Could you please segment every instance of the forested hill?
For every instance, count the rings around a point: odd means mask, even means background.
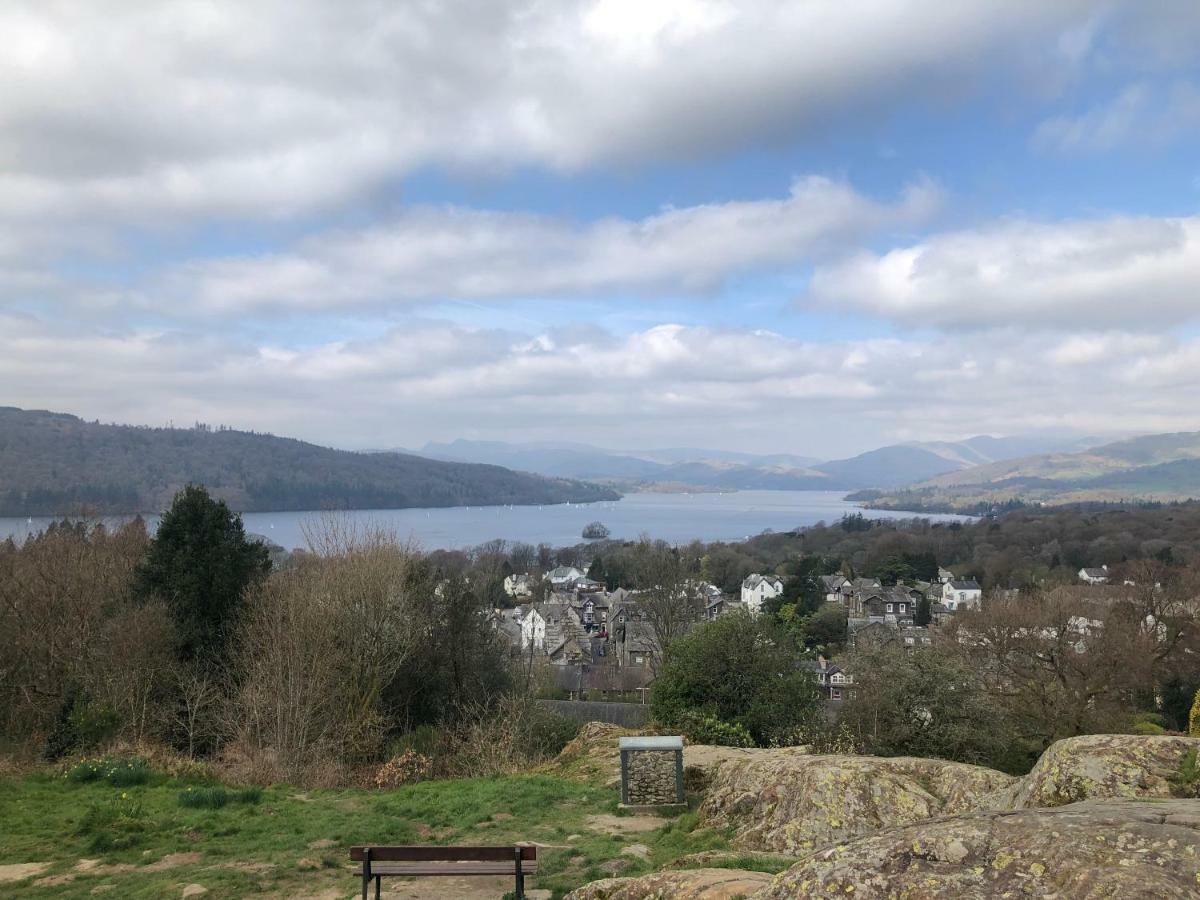
[[[202,484],[238,511],[401,508],[505,504],[543,504],[618,499],[614,491],[585,482],[527,474],[492,465],[445,462],[397,453],[359,453],[329,449],[293,439],[233,430],[150,428],[90,423],[70,415],[0,406],[0,516],[73,514],[86,508],[99,513],[156,512],[166,508],[175,492],[187,483]]]

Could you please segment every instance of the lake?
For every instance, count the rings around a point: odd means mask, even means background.
[[[634,539],[643,533],[674,543],[742,540],[767,530],[786,531],[823,521],[832,523],[862,507],[843,499],[844,492],[818,491],[739,491],[723,493],[633,493],[618,501],[566,505],[457,507],[453,508],[351,511],[337,514],[357,523],[383,525],[427,550],[471,547],[493,539],[565,546],[580,543],[583,526],[598,519],[608,527],[614,539]],[[319,520],[320,512],[243,513],[246,531],[265,535],[287,549],[305,546],[302,524]],[[53,518],[0,518],[0,541],[10,535],[19,540],[46,527]],[[871,510],[868,517],[881,519],[912,518],[912,513]],[[945,514],[925,514],[921,517],[937,521],[970,521],[970,517]],[[157,517],[147,516],[147,522],[153,529]]]

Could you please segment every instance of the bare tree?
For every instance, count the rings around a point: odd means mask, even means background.
[[[693,580],[688,558],[676,548],[662,541],[652,541],[644,535],[632,552],[632,566],[635,579],[640,588],[637,598],[637,607],[644,621],[653,628],[657,646],[651,657],[651,667],[657,673],[662,663],[669,654],[671,644],[689,631],[702,618],[704,611],[703,599],[698,587]]]

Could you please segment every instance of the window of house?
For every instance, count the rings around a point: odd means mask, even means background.
[[[890,613],[894,611],[893,606],[895,606],[891,603],[887,603],[886,607],[886,611]]]
[[[914,638],[910,637],[906,637],[905,639],[905,643],[909,645],[913,645],[915,643]]]
[[[848,694],[848,699],[852,700],[856,699],[857,692],[855,691],[849,691]]]
[[[905,613],[907,608],[907,604],[902,603],[900,604],[899,605],[899,612],[901,613]]]
[[[832,689],[830,696],[832,700],[842,700],[842,694],[841,690],[836,689]]]
[[[831,683],[836,684],[842,684],[845,680],[843,675],[839,674],[833,674],[830,679]]]

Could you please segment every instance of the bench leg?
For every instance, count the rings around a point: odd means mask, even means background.
[[[375,900],[381,900],[381,876],[375,876]]]
[[[370,876],[364,873],[362,880],[362,900],[369,900],[368,893],[369,888]]]
[[[524,875],[519,862],[515,876],[515,900],[524,900]]]

